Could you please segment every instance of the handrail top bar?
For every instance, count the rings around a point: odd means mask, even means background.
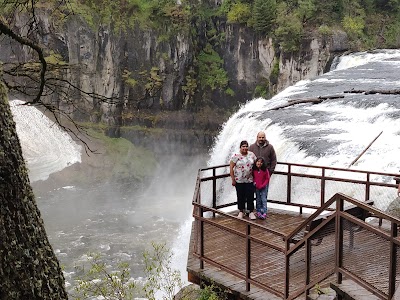
[[[376,207],[365,204],[364,202],[351,197],[342,193],[336,193],[332,198],[336,196],[336,195],[340,196],[343,200],[349,202],[362,208],[368,211],[373,213],[376,216],[397,224],[400,225],[400,219],[387,214],[376,208]]]
[[[229,166],[229,164],[223,164],[225,165],[210,166],[212,167],[201,168],[200,171],[203,171],[210,170],[218,168],[225,167]]]
[[[332,167],[328,166],[310,165],[294,163],[286,162],[279,162],[278,160],[277,164],[292,166],[303,167],[319,169],[332,170],[339,171],[352,172],[369,174],[380,175],[399,177],[400,177],[399,173],[392,173],[382,172],[372,171],[362,170],[358,170],[343,168]],[[215,169],[229,166],[229,164],[226,164],[222,165],[218,165],[200,169],[200,171],[203,171]]]

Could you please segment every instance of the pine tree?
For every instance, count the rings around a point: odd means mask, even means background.
[[[253,8],[254,24],[255,30],[262,34],[267,34],[273,30],[273,25],[275,22],[277,9],[277,5],[276,0],[255,0]]]

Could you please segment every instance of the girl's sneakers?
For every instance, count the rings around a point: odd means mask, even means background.
[[[257,212],[257,218],[264,220],[265,220],[267,216],[266,213],[263,213]]]

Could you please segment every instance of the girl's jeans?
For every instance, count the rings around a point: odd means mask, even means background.
[[[268,184],[265,188],[260,190],[256,189],[256,211],[262,214],[267,213],[267,200],[268,188]]]

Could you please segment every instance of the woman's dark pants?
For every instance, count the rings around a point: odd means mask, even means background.
[[[238,204],[238,209],[243,211],[246,207],[245,206],[247,202],[247,208],[250,212],[254,210],[254,187],[253,183],[236,183],[237,200]]]

